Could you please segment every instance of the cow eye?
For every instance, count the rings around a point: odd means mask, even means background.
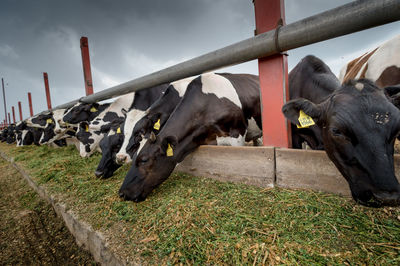
[[[144,164],[144,163],[148,162],[149,158],[147,157],[141,157],[139,162],[140,164]]]
[[[333,136],[340,137],[338,136],[343,136],[342,132],[337,128],[331,128],[330,131],[331,131]]]

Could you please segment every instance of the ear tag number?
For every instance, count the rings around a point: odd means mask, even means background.
[[[95,107],[91,107],[90,112],[97,112],[97,109]]]
[[[53,122],[54,121],[50,118],[45,121],[49,124],[52,124]]]
[[[117,134],[121,134],[121,131],[120,126],[117,130]]]
[[[85,132],[89,132],[89,126],[87,125],[85,125]]]
[[[173,155],[173,150],[170,144],[168,142],[168,147],[166,151],[167,158],[168,157],[174,156]]]
[[[160,130],[160,119],[158,119],[158,120],[154,125],[154,129],[159,130]]]
[[[307,128],[313,125],[315,125],[315,123],[311,117],[306,114],[305,114],[303,110],[300,110],[299,115],[298,121],[299,121],[300,125],[301,126],[297,125],[297,128]]]

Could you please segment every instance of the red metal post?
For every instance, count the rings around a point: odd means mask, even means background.
[[[5,118],[5,125],[7,125],[7,114],[6,101],[5,90],[4,85],[4,81],[2,77],[2,82],[3,98],[4,102]]]
[[[13,121],[15,123],[16,123],[15,114],[15,110],[13,105],[12,107]]]
[[[45,86],[46,94],[48,109],[52,109],[51,103],[50,92],[48,79],[48,75],[45,71],[43,74]]]
[[[33,110],[32,103],[31,93],[29,92],[28,92],[28,98],[30,111],[30,115],[32,118],[33,114]]]
[[[286,55],[279,54],[268,58],[262,58],[258,60],[260,85],[261,89],[262,116],[263,136],[263,142],[265,146],[290,147],[291,143],[290,125],[286,120],[281,111],[282,106],[289,98],[288,85],[287,62]],[[275,29],[278,25],[280,20],[284,23],[285,19],[284,4],[284,0],[254,0],[256,24],[256,34],[258,34]]]
[[[84,77],[85,88],[86,92],[86,96],[93,94],[93,88],[91,71],[90,60],[88,42],[88,38],[86,37],[81,37],[80,41],[80,45],[82,58],[83,69]]]
[[[21,103],[19,100],[18,104],[20,117],[20,121],[24,120],[23,119],[22,110]]]

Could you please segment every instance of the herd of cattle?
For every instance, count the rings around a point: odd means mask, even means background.
[[[72,143],[76,145],[82,157],[88,157],[97,150],[103,154],[95,173],[96,177],[109,178],[122,164],[132,164],[119,190],[120,197],[137,202],[145,200],[151,191],[169,177],[176,165],[200,145],[227,145],[238,146],[247,143],[259,144],[262,136],[261,121],[260,89],[258,76],[246,74],[208,73],[128,94],[106,104],[81,102],[68,109],[60,109],[40,114],[3,129],[0,138],[10,144],[16,142],[17,146],[48,144],[62,146]],[[324,149],[349,184],[354,199],[361,204],[375,207],[400,205],[400,186],[394,172],[394,142],[400,131],[400,35],[365,55],[352,61],[341,71],[340,80],[333,74],[327,65],[315,56],[308,56],[302,59],[289,74],[289,91],[291,100],[282,107],[283,114],[292,124],[292,148],[301,148],[304,142],[314,149]],[[298,116],[306,116],[314,125],[302,127]]]

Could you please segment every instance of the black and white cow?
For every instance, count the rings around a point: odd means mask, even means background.
[[[99,145],[100,142],[108,132],[110,130],[112,122],[116,120],[124,119],[123,110],[127,110],[131,109],[144,111],[155,101],[160,97],[167,87],[167,84],[164,84],[134,93],[127,94],[119,98],[114,102],[98,116],[89,122],[81,122],[76,135],[81,144],[81,148],[80,153],[82,157],[89,157],[95,150],[99,150],[101,152]]]
[[[15,130],[15,124],[12,124],[8,126],[7,134],[6,138],[6,142],[7,144],[11,144],[15,142],[16,141]]]
[[[42,135],[44,130],[41,128],[31,127],[27,126],[27,125],[26,121],[21,121],[16,124],[15,129],[15,134],[16,138],[17,146],[23,146],[30,145],[34,144],[38,146],[39,145],[39,141]]]
[[[242,74],[217,74],[209,73],[194,79],[189,85],[183,98],[156,137],[152,132],[149,139],[143,146],[137,156],[133,159],[133,163],[119,191],[119,195],[125,199],[138,202],[144,200],[153,189],[167,179],[177,164],[200,145],[204,144],[217,143],[217,137],[227,137],[244,140],[249,119],[253,118],[261,129],[261,115],[259,81],[258,76]]]
[[[121,164],[126,163],[130,163],[135,153],[139,148],[139,147],[144,145],[152,131],[157,134],[181,100],[186,91],[187,87],[195,77],[188,78],[173,82],[167,88],[163,96],[159,99],[146,111],[136,110],[132,110],[127,113],[123,128],[124,130],[124,141],[119,151],[116,156],[117,163]]]
[[[169,85],[161,97],[145,111],[140,109],[132,109],[125,115],[125,119],[119,126],[119,133],[114,131],[112,132],[100,142],[100,144],[102,151],[102,157],[95,174],[98,177],[106,178],[112,176],[114,171],[118,169],[123,163],[129,163],[134,153],[138,148],[139,142],[144,143],[152,130],[158,131],[163,125],[184,95],[187,85],[195,78],[193,77],[173,82]],[[155,118],[156,114],[160,120],[158,124],[160,125],[155,130],[153,126],[155,122],[148,126],[147,121]]]
[[[327,154],[348,182],[354,199],[364,205],[376,207],[387,205],[400,205],[400,186],[394,172],[393,156],[394,148],[394,142],[400,131],[400,111],[392,104],[393,100],[386,95],[384,89],[380,89],[372,81],[362,79],[357,81],[352,80],[343,85],[338,87],[323,101],[314,101],[303,98],[294,99],[285,104],[282,109],[285,116],[295,125],[299,125],[300,111],[312,118],[321,133],[323,145]],[[305,65],[310,64],[312,69],[314,61],[309,58],[298,63]],[[308,72],[303,73],[312,80]],[[322,88],[326,80],[321,79]],[[307,69],[307,66],[303,66],[298,69]],[[314,90],[309,93],[319,93]],[[332,89],[329,85],[328,90]]]

